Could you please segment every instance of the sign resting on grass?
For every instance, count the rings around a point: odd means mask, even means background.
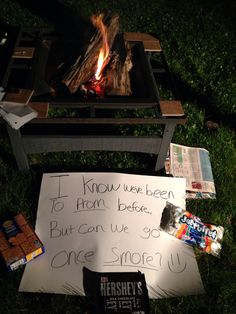
[[[193,250],[187,245],[167,234],[158,230],[162,211],[168,201],[185,209],[185,195],[186,183],[184,178],[178,178],[136,175],[114,173],[48,173],[43,175],[39,200],[36,224],[36,232],[44,244],[46,253],[29,263],[26,267],[18,291],[72,294],[84,295],[83,284],[83,267],[85,266],[91,270],[101,272],[130,272],[139,271],[145,274],[150,299],[203,293],[203,286]]]

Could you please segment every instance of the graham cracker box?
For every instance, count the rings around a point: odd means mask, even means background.
[[[33,229],[27,221],[24,215],[20,213],[10,218],[0,221],[0,255],[9,270],[13,271],[17,269],[18,267],[27,263],[36,257],[44,253],[45,250],[43,245]]]

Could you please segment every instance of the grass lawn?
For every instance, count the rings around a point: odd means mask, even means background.
[[[76,31],[80,31],[92,14],[109,10],[119,13],[121,31],[130,31],[151,33],[159,38],[174,80],[187,117],[187,123],[183,126],[179,126],[175,132],[173,142],[189,146],[203,147],[209,150],[217,194],[216,200],[195,200],[187,201],[187,208],[205,221],[224,226],[225,230],[222,250],[220,259],[196,250],[197,261],[206,293],[202,295],[156,300],[151,300],[151,313],[223,313],[232,314],[236,313],[236,191],[235,187],[236,163],[235,134],[236,99],[236,76],[235,54],[236,50],[235,23],[236,4],[230,1],[210,0],[178,0],[152,0],[148,2],[135,0],[125,1],[101,0],[97,1],[77,0],[59,1],[73,10],[69,18],[73,21],[79,15],[81,23]],[[48,154],[32,156],[30,161],[32,165],[30,173],[22,173],[18,172],[7,138],[1,136],[0,141],[0,215],[11,211],[24,212],[34,225],[41,177],[45,169],[59,169],[67,171],[71,168],[89,169],[94,168],[123,168],[128,167],[138,171],[148,169],[150,159],[130,154],[112,153],[93,153],[89,152]],[[0,267],[0,313],[85,313],[88,309],[88,301],[81,297],[63,295],[18,293],[18,287],[24,269],[9,273]],[[53,26],[64,32],[68,21],[60,10],[55,11],[55,1],[0,0],[0,21],[13,25],[36,26]],[[174,97],[166,84],[158,86],[162,95],[170,99]],[[205,123],[210,120],[218,124],[217,129],[208,129]],[[141,135],[144,128],[140,127],[131,131]],[[121,131],[131,132],[128,128]],[[149,131],[155,133],[155,129]]]

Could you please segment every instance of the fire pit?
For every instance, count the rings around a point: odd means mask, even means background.
[[[65,40],[50,34],[45,29],[25,29],[16,28],[6,30],[0,39],[6,38],[6,45],[0,48],[0,54],[5,55],[5,67],[0,69],[1,84],[6,90],[6,100],[11,101],[26,102],[39,112],[50,110],[55,110],[59,108],[71,108],[76,111],[73,117],[51,117],[39,114],[38,118],[34,119],[25,125],[18,131],[6,126],[19,169],[24,170],[29,169],[27,154],[56,151],[100,150],[138,152],[158,155],[155,170],[159,170],[164,167],[164,162],[173,133],[176,125],[185,123],[185,118],[180,101],[165,101],[159,99],[157,88],[151,66],[146,55],[148,40],[143,40],[144,33],[139,39],[134,35],[134,40],[129,36],[129,42],[132,59],[132,67],[129,72],[130,84],[130,93],[118,94],[114,92],[110,94],[102,93],[102,95],[85,95],[80,87],[79,92],[71,93],[65,85],[58,82],[58,65],[63,58],[66,46],[67,52],[73,50],[79,43],[75,40]],[[163,125],[163,134],[160,138],[152,135],[142,136],[125,136],[109,132],[108,125],[120,125],[123,124],[133,125],[142,124]],[[131,113],[143,108],[151,111],[149,115],[137,118]],[[23,90],[35,90],[32,98],[23,97]],[[96,126],[94,134],[86,133],[86,126]],[[116,117],[117,110],[125,111],[129,116]],[[51,86],[49,82],[52,77],[55,84]]]

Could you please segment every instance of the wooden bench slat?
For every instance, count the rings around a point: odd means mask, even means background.
[[[161,100],[160,102],[159,100],[160,108],[162,116],[171,117],[184,116],[184,113],[181,102],[177,100]]]
[[[13,53],[12,57],[15,58],[20,58],[29,59],[33,58],[34,53],[35,49],[36,48],[30,47],[16,47]]]
[[[41,102],[29,102],[28,105],[34,110],[38,112],[38,114],[37,118],[41,119],[42,118],[46,118],[48,115],[49,103]]]
[[[128,41],[139,41],[143,42],[144,47],[145,51],[159,52],[163,51],[162,50],[159,40],[153,36],[149,34],[136,32],[125,32],[124,35],[124,39]]]
[[[34,91],[30,89],[16,89],[16,90],[6,93],[5,98],[4,96],[4,101],[15,102],[21,103],[28,104],[29,101],[32,96]]]

